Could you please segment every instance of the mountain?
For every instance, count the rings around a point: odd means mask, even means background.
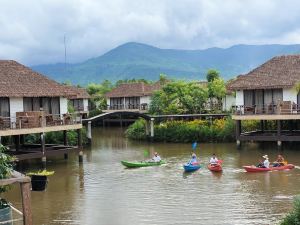
[[[204,80],[207,70],[213,68],[219,70],[225,79],[229,79],[240,74],[246,73],[274,56],[286,54],[300,54],[300,45],[236,45],[229,48],[210,48],[202,50],[186,50],[164,49],[157,48],[149,45],[138,43],[130,42],[117,47],[98,57],[90,59],[81,63],[64,65],[63,63],[44,65],[38,65],[30,67],[34,70],[42,73],[60,82],[66,81],[70,81],[74,84],[78,84],[85,85],[91,82],[100,82],[105,79],[116,81],[121,79],[142,78],[156,81],[161,73],[167,74],[169,77],[185,79],[191,79]]]

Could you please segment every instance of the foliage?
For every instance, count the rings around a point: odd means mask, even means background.
[[[293,87],[296,92],[299,93],[300,91],[300,82],[296,82],[298,83],[295,83],[294,87]]]
[[[133,83],[138,83],[142,82],[146,84],[149,84],[153,82],[148,80],[141,78],[143,79],[138,79],[132,78],[134,79],[128,79],[118,80],[115,85],[116,87],[120,85],[120,84]]]
[[[0,145],[0,179],[6,179],[10,177],[13,169],[13,157],[9,156],[11,155],[6,154],[7,149],[9,149],[1,144]],[[0,186],[0,193],[3,193],[10,189],[10,186],[8,185],[4,186]]]
[[[50,176],[54,174],[56,172],[52,171],[48,171],[44,169],[45,170],[40,171],[42,170],[37,171],[33,171],[26,173],[27,176],[31,176],[35,175],[40,176]]]
[[[142,140],[146,139],[146,129],[145,131],[146,121],[144,119],[141,119],[137,120],[131,125],[129,127],[126,131],[125,133],[127,137],[136,137],[134,138],[138,140]]]
[[[68,102],[68,113],[70,113],[71,114],[75,112],[75,110],[73,106],[69,100]]]
[[[234,141],[235,133],[235,128],[234,123],[230,117],[226,119],[218,119],[211,121],[204,120],[182,121],[168,121],[157,124],[154,128],[155,129],[154,134],[155,132],[154,140],[158,141],[177,142],[192,142],[196,141],[201,142],[215,142]],[[137,121],[128,128],[126,132],[127,136],[132,139],[142,140],[146,139],[145,128],[145,122]]]
[[[161,86],[162,84],[162,86],[166,84],[168,82],[167,75],[165,74],[160,74],[159,77],[159,82]]]
[[[208,89],[209,95],[210,97],[214,97],[218,99],[222,99],[226,94],[226,89],[224,80],[220,78],[215,78],[214,80],[208,83]]]
[[[209,83],[215,80],[215,79],[219,79],[220,77],[219,71],[218,71],[214,69],[209,69],[207,72],[206,76],[207,80]]]
[[[177,81],[173,81],[168,83],[163,86],[161,90],[156,91],[152,96],[149,112],[152,114],[173,114],[194,113],[200,113],[203,109],[208,97],[208,92],[206,88],[200,86],[198,83],[194,82]]]
[[[288,214],[284,217],[280,224],[281,225],[300,225],[300,198],[299,196],[294,199],[294,203],[293,210]]]
[[[47,132],[45,135],[45,140],[46,144],[63,144],[64,142],[63,136],[63,132]],[[71,130],[67,132],[68,145],[75,146],[77,145],[77,133],[75,130]],[[25,136],[25,142],[29,144],[39,144],[40,142],[40,136],[37,134],[29,134]],[[86,135],[86,129],[82,128],[81,131],[82,136],[82,140],[83,144],[87,144],[88,142]]]

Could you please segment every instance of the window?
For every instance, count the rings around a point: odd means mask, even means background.
[[[60,108],[59,97],[40,97],[42,98],[36,97],[24,97],[23,102],[24,111],[38,111],[42,110],[44,111],[48,114],[60,114]]]
[[[5,117],[9,117],[10,115],[9,98],[5,97],[0,97],[0,116]]]

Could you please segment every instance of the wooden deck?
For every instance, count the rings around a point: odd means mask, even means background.
[[[26,146],[22,146],[20,150],[16,151],[15,149],[10,149],[7,153],[13,156],[19,161],[30,159],[43,158],[41,157],[47,156],[45,157],[52,156],[56,156],[66,154],[73,152],[79,152],[80,148],[78,146],[74,146],[54,145],[46,145],[44,153],[43,153],[41,145],[24,145]]]
[[[80,123],[77,124],[65,125],[59,125],[43,127],[28,128],[20,129],[10,129],[0,130],[0,137],[3,136],[10,136],[28,134],[41,133],[57,131],[70,130],[82,129],[82,124]]]
[[[235,120],[300,120],[300,114],[256,114],[252,115],[232,115],[232,119]]]
[[[282,132],[278,135],[277,131],[263,131],[265,132],[259,131],[251,131],[253,132],[249,132],[241,133],[237,138],[238,140],[243,141],[290,141],[299,142],[300,140],[300,131],[280,131]]]

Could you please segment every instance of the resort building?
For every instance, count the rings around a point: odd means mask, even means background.
[[[40,158],[59,153],[67,153],[75,148],[67,146],[66,132],[69,130],[77,130],[79,143],[81,140],[80,130],[82,126],[80,115],[72,115],[68,113],[68,98],[77,94],[72,92],[62,85],[14,61],[8,60],[0,60],[0,137],[12,136],[14,140],[14,145],[11,149],[11,153],[15,155],[20,160],[30,158]],[[53,131],[64,131],[64,146],[45,145],[44,133]],[[25,145],[24,141],[27,134],[39,134],[41,141],[40,145],[36,146]]]
[[[153,92],[160,89],[160,84],[157,82],[153,84],[146,84],[142,82],[138,83],[127,83],[121,84],[105,95],[107,99],[107,107],[108,105],[107,111],[111,111],[124,110],[145,112],[148,110]]]
[[[67,86],[66,84],[65,88],[69,90],[70,94],[71,93],[73,94],[68,97],[69,103],[69,105],[72,106],[76,113],[77,113],[81,114],[83,118],[87,118],[88,117],[89,109],[89,101],[90,97],[86,89],[85,88],[81,88],[74,86]]]
[[[245,75],[240,75],[228,85],[228,89],[236,92],[235,112],[233,118],[236,122],[236,137],[238,145],[242,141],[277,141],[279,146],[284,141],[300,141],[300,128],[299,124],[300,118],[300,97],[299,93],[300,71],[300,55],[288,55],[275,57]],[[260,130],[244,132],[242,130],[241,122],[246,120],[255,120],[260,121]]]

